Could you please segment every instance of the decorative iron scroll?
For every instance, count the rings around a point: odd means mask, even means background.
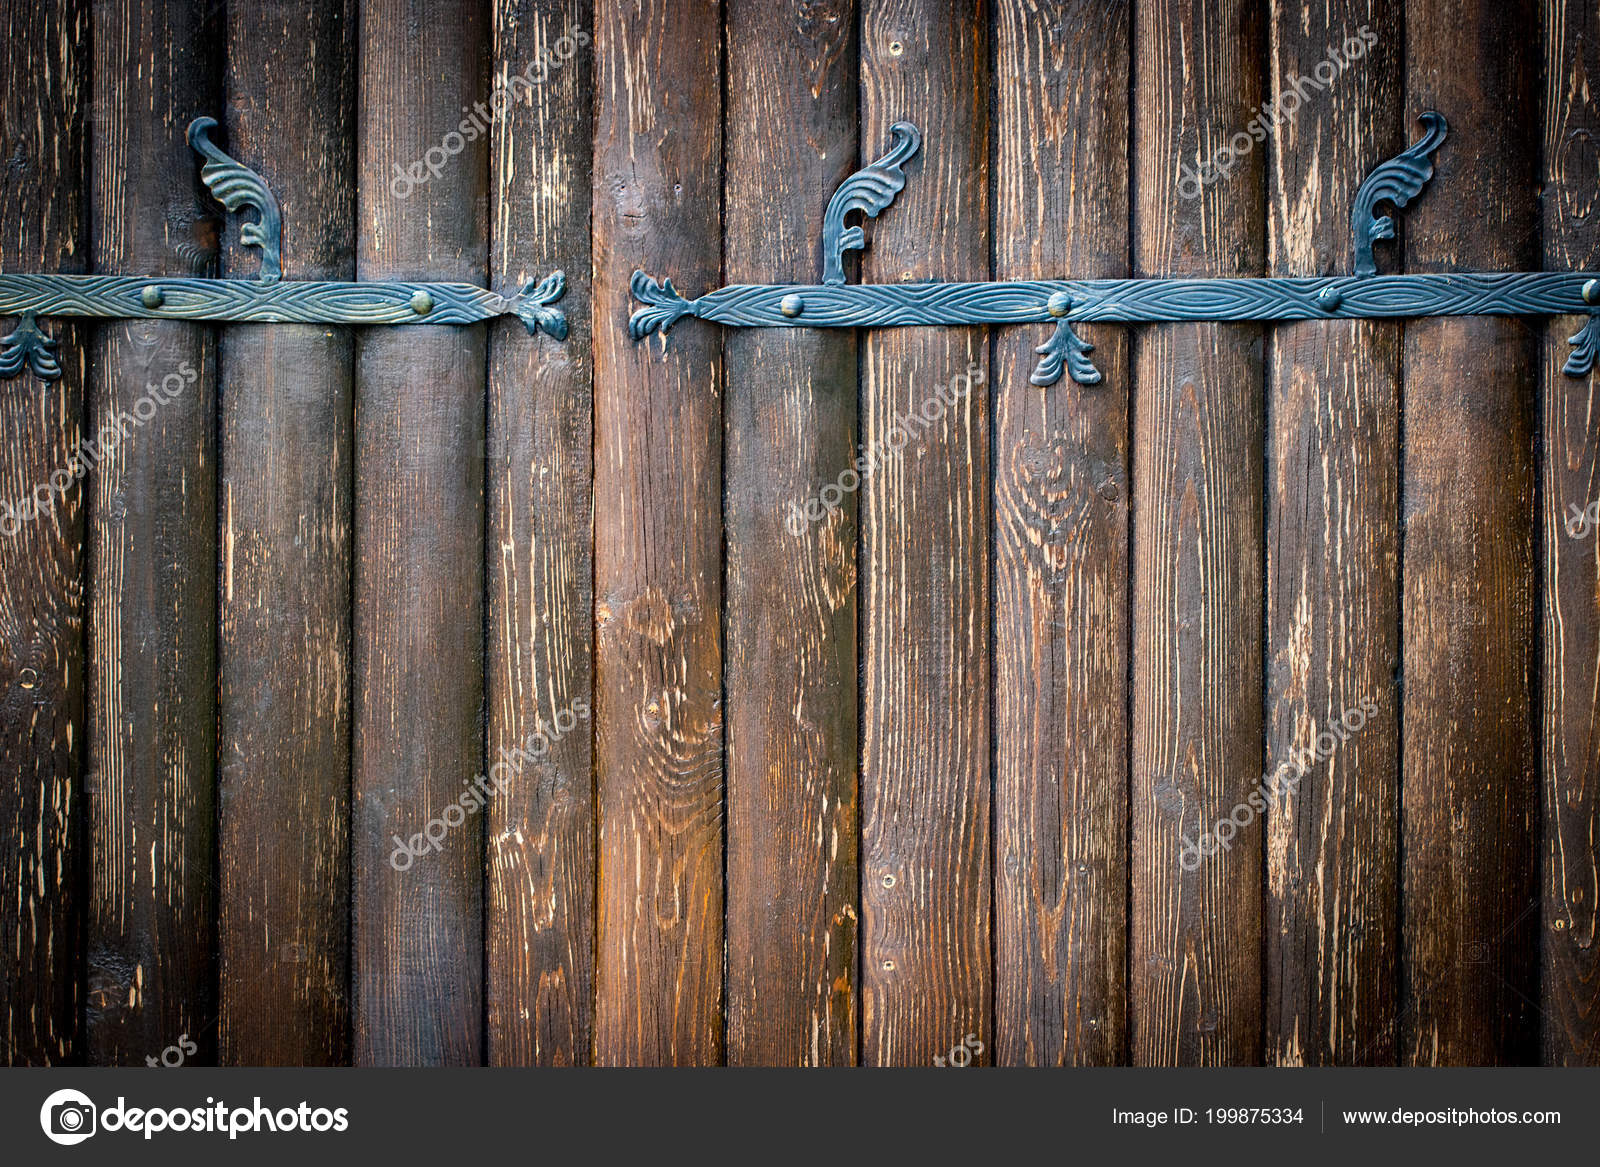
[[[843,250],[866,245],[860,226],[843,229],[843,215],[855,209],[875,218],[906,184],[900,167],[917,151],[921,135],[906,122],[894,125],[895,145],[885,157],[845,181],[829,205],[823,228],[824,278],[823,284],[729,285],[691,300],[680,296],[669,279],[657,280],[640,271],[631,278],[632,295],[643,304],[630,318],[630,333],[637,341],[688,316],[732,327],[807,327],[862,328],[1055,322],[1054,335],[1036,350],[1042,356],[1030,379],[1037,386],[1054,384],[1064,369],[1081,385],[1101,380],[1088,355],[1093,348],[1074,333],[1073,322],[1227,322],[1477,315],[1590,314],[1564,370],[1573,376],[1587,375],[1600,351],[1600,277],[1592,273],[1448,273],[1377,275],[1372,251],[1375,240],[1394,238],[1394,220],[1374,213],[1379,202],[1400,208],[1419,195],[1434,173],[1430,158],[1448,132],[1443,116],[1431,111],[1420,116],[1427,134],[1403,153],[1375,168],[1357,191],[1352,218],[1357,271],[1350,276],[1123,279],[845,284],[841,260]]]
[[[26,368],[44,380],[59,378],[61,370],[55,356],[56,343],[38,328],[38,316],[165,319],[200,321],[338,323],[354,325],[471,324],[511,314],[521,320],[531,335],[541,330],[560,341],[568,335],[564,314],[553,306],[565,294],[565,276],[559,271],[526,285],[510,298],[470,284],[387,281],[306,281],[281,279],[281,217],[278,202],[259,175],[219,150],[208,138],[216,120],[201,116],[188,125],[187,137],[192,148],[206,160],[199,174],[216,199],[230,212],[254,211],[258,219],[241,227],[240,241],[261,251],[262,268],[258,279],[46,274],[0,274],[0,314],[21,316],[18,328],[0,340],[0,378],[12,378]]]

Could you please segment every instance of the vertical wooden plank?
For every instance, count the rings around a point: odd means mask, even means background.
[[[1267,550],[1267,739],[1266,1060],[1280,1064],[1393,1064],[1395,1055],[1398,876],[1399,654],[1399,322],[1295,322],[1273,328],[1268,365]],[[1270,275],[1283,276],[1346,274],[1354,270],[1349,207],[1367,172],[1405,147],[1400,0],[1344,0],[1316,8],[1275,0],[1271,10],[1269,152]],[[1338,744],[1324,757],[1316,744],[1330,731]]]
[[[494,22],[494,88],[505,93],[492,135],[492,284],[507,296],[556,269],[565,270],[569,289],[559,305],[570,325],[567,339],[529,338],[520,321],[506,319],[492,325],[489,374],[488,760],[501,786],[490,803],[486,967],[488,1061],[493,1065],[585,1064],[592,1050],[594,865],[592,777],[592,441],[590,251],[593,20],[590,0],[498,0]]]
[[[682,290],[715,288],[720,278],[722,12],[718,0],[638,0],[606,5],[596,24],[597,98],[594,153],[594,303],[603,306],[595,337],[596,774],[600,807],[596,1061],[606,1064],[704,1064],[722,1059],[723,891],[721,645],[721,342],[718,330],[688,322],[670,338],[636,343],[628,336],[629,280],[636,267],[671,277]]]
[[[864,573],[861,816],[863,1062],[875,1065],[929,1065],[973,1037],[992,1061],[990,911],[989,411],[986,329],[889,329],[865,338],[862,435],[867,447],[890,451],[865,488],[861,518]],[[923,154],[907,165],[907,188],[879,221],[862,265],[863,281],[983,280],[989,276],[989,29],[984,3],[937,4],[927,0],[866,0],[861,23],[862,151],[874,159],[891,143],[890,124],[908,118],[923,130]],[[891,434],[906,429],[895,452]]]
[[[1244,820],[1261,774],[1262,498],[1262,328],[1257,325],[1153,325],[1135,343],[1134,429],[1132,791],[1132,1056],[1139,1064],[1249,1064],[1260,1058],[1261,826],[1252,820],[1207,857],[1189,849],[1236,812]],[[1135,276],[1258,276],[1264,267],[1263,152],[1254,148],[1224,177],[1210,184],[1184,181],[1256,116],[1261,100],[1262,10],[1241,0],[1192,5],[1185,0],[1141,0],[1135,11],[1133,111]]]
[[[1090,388],[1064,380],[1043,390],[1028,381],[1046,333],[1035,327],[998,332],[995,383],[994,731],[996,826],[996,1061],[1006,1064],[1115,1064],[1126,1060],[1128,413],[1128,330],[1083,328],[1104,381]],[[1115,278],[1128,276],[1128,128],[1129,4],[1099,0],[1058,0],[1038,5],[1000,4],[996,28],[995,279]]]
[[[1543,675],[1543,978],[1541,996],[1544,1063],[1555,1065],[1600,1065],[1600,945],[1595,937],[1600,898],[1600,671],[1600,535],[1593,520],[1600,495],[1600,402],[1594,376],[1577,380],[1561,372],[1572,347],[1566,342],[1587,320],[1583,316],[1548,321],[1544,332],[1542,445]],[[1600,13],[1593,5],[1549,0],[1543,6],[1545,41],[1543,256],[1547,270],[1592,270],[1600,266],[1600,239],[1594,216],[1600,180]]]
[[[728,802],[728,1062],[754,1065],[851,1064],[856,1056],[857,813],[856,492],[840,488],[840,474],[856,473],[857,349],[853,333],[828,330],[738,330],[724,339],[728,387],[726,434]],[[728,282],[821,282],[820,223],[832,191],[857,165],[855,4],[851,1],[735,0],[728,8],[726,275]],[[806,518],[805,503],[831,484],[828,503],[815,522]]]
[[[1539,901],[1535,872],[1536,801],[1532,695],[1534,659],[1533,490],[1533,330],[1521,319],[1429,318],[1406,324],[1404,356],[1403,551],[1403,998],[1401,1060],[1414,1064],[1523,1063],[1535,1057]],[[1408,271],[1531,270],[1538,266],[1536,95],[1537,6],[1531,2],[1467,4],[1415,0],[1407,6],[1407,100],[1411,114],[1431,108],[1447,113],[1451,135],[1437,155],[1436,177],[1404,217],[1405,260]]]
[[[220,335],[221,435],[219,630],[218,652],[220,920],[220,1058],[226,1064],[339,1064],[348,1060],[349,652],[352,384],[353,332],[337,326],[276,324],[227,326]],[[285,279],[354,278],[354,5],[348,0],[272,0],[228,9],[227,151],[262,175],[279,200],[285,233],[282,259]],[[255,278],[260,252],[239,244],[239,217],[232,217],[225,232],[224,275]]]
[[[47,383],[27,371],[0,386],[0,987],[0,1057],[6,1065],[60,1064],[80,1057],[79,1028],[83,702],[83,487],[72,467],[82,441],[85,327],[50,320],[46,330],[57,340],[62,379]],[[88,61],[88,7],[79,0],[15,0],[0,8],[0,73],[8,80],[2,131],[10,162],[0,174],[0,271],[79,272],[84,271],[83,195],[84,85]],[[0,321],[0,334],[11,334],[18,320]]]
[[[88,761],[91,837],[87,1020],[90,1061],[141,1064],[187,1034],[201,1063],[215,1059],[214,865],[216,530],[215,356],[212,329],[184,322],[120,321],[101,324],[91,357],[89,437],[101,444],[89,517]],[[93,128],[90,157],[90,231],[94,270],[105,274],[198,275],[210,269],[217,250],[217,208],[206,203],[184,128],[194,116],[218,109],[216,14],[206,0],[95,0],[93,23]]]
[[[354,1057],[362,1065],[477,1064],[482,1060],[482,820],[470,786],[483,772],[482,710],[485,327],[416,326],[367,330],[357,341],[354,609],[353,850]],[[483,3],[442,5],[421,0],[365,0],[360,13],[357,278],[454,280],[482,284],[487,270],[487,142],[469,107],[486,93],[489,16]],[[436,820],[445,828],[437,848],[426,839],[408,864],[397,839],[409,841]],[[399,181],[415,162],[423,164],[422,181]]]

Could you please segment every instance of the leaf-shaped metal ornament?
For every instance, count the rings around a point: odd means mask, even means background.
[[[569,332],[564,313],[550,306],[564,297],[566,289],[564,272],[557,270],[540,282],[530,281],[509,302],[509,309],[521,319],[530,335],[536,335],[540,328],[556,340],[564,340]]]
[[[1597,354],[1600,353],[1600,314],[1591,314],[1579,332],[1569,338],[1569,343],[1574,346],[1563,368],[1564,374],[1572,376],[1586,376],[1594,366]]]
[[[240,242],[260,249],[262,257],[260,281],[268,284],[281,279],[281,214],[277,201],[259,175],[222,152],[210,141],[208,133],[218,125],[214,118],[198,117],[188,126],[188,140],[192,148],[207,160],[201,170],[201,177],[216,199],[231,212],[254,208],[258,214],[257,222],[243,224],[240,229]]]
[[[33,312],[22,314],[17,330],[0,339],[0,378],[12,379],[26,367],[42,380],[57,380],[62,374],[56,353],[59,343],[39,329]]]
[[[695,303],[683,299],[676,291],[670,278],[658,281],[637,269],[630,280],[630,289],[634,298],[648,306],[637,310],[630,317],[629,330],[633,340],[639,340],[659,329],[664,335],[682,316],[695,314]]]
[[[864,249],[865,237],[860,225],[845,228],[844,219],[851,211],[859,211],[869,217],[875,217],[890,205],[906,183],[902,165],[916,154],[921,144],[921,134],[915,126],[907,122],[896,122],[890,127],[895,143],[882,158],[852,175],[841,184],[832,197],[824,214],[822,240],[824,266],[823,283],[829,285],[841,285],[845,283],[842,261],[844,251]]]
[[[1074,382],[1084,385],[1098,384],[1103,377],[1087,356],[1095,347],[1075,334],[1068,319],[1059,319],[1051,339],[1034,350],[1042,356],[1030,378],[1030,383],[1041,387],[1055,384],[1060,378],[1064,363]]]
[[[1427,128],[1424,136],[1407,150],[1376,167],[1358,188],[1352,212],[1352,227],[1354,242],[1354,273],[1361,278],[1377,274],[1372,245],[1376,239],[1394,239],[1395,228],[1392,217],[1374,215],[1376,204],[1385,200],[1397,208],[1403,208],[1420,193],[1434,173],[1431,156],[1445,139],[1448,128],[1443,116],[1433,110],[1420,115],[1419,122]]]

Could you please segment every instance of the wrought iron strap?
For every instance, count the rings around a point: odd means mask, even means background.
[[[468,284],[389,281],[302,281],[281,279],[281,215],[277,201],[258,174],[226,155],[209,140],[216,120],[202,116],[188,125],[188,143],[205,161],[199,177],[229,212],[253,211],[257,219],[241,226],[240,241],[262,252],[262,268],[258,279],[46,274],[0,274],[0,314],[21,316],[19,327],[0,340],[0,377],[12,378],[26,368],[47,381],[61,376],[55,342],[37,326],[38,316],[167,319],[200,321],[333,323],[354,325],[471,324],[506,315],[517,316],[532,334],[542,330],[560,341],[568,334],[564,314],[553,306],[565,293],[565,276],[559,271],[526,285],[513,297]]]
[[[636,272],[630,288],[643,305],[629,319],[634,339],[668,329],[686,315],[732,327],[810,327],[859,328],[1055,322],[1055,333],[1036,350],[1042,357],[1030,380],[1039,385],[1053,384],[1065,370],[1082,385],[1101,380],[1088,355],[1093,348],[1071,331],[1073,322],[1273,321],[1466,315],[1527,315],[1590,314],[1565,369],[1571,375],[1587,374],[1600,345],[1600,274],[1551,272],[1376,275],[1373,242],[1395,237],[1394,220],[1376,213],[1379,202],[1400,208],[1419,195],[1434,173],[1431,158],[1448,133],[1444,117],[1430,111],[1420,116],[1426,134],[1405,152],[1375,168],[1357,191],[1352,212],[1355,275],[1287,278],[1181,278],[845,284],[843,252],[866,246],[861,226],[844,227],[844,216],[853,210],[876,218],[907,183],[902,167],[921,145],[920,133],[907,123],[895,123],[891,151],[841,184],[826,210],[822,234],[824,274],[823,284],[731,285],[688,300],[667,280]]]

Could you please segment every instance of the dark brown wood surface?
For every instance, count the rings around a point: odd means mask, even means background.
[[[857,1034],[857,618],[857,344],[852,333],[829,330],[754,330],[725,337],[727,399],[723,440],[726,560],[728,1063],[751,1065],[841,1065],[855,1062]],[[821,282],[817,226],[834,188],[857,167],[856,9],[852,2],[729,0],[727,12],[727,173],[724,216],[725,276],[729,282]]]
[[[138,1065],[189,1039],[196,1061],[216,1060],[215,863],[216,370],[214,332],[208,325],[165,321],[116,321],[98,325],[89,353],[89,434],[101,444],[88,509],[87,768],[90,861],[87,922],[86,1050],[93,1062]],[[93,271],[112,274],[201,275],[217,258],[220,209],[203,203],[184,129],[193,117],[218,108],[217,9],[201,0],[96,0],[91,30],[93,61],[89,168],[90,251]]]
[[[1262,778],[1262,327],[1251,324],[1153,325],[1134,342],[1131,801],[1131,1056],[1139,1064],[1232,1064],[1258,1061],[1261,1036],[1261,823],[1248,799]],[[1258,276],[1264,269],[1263,153],[1252,149],[1229,172],[1185,199],[1184,170],[1210,158],[1255,116],[1266,93],[1260,74],[1264,29],[1259,7],[1234,0],[1203,10],[1179,0],[1142,0],[1135,8],[1132,165],[1134,169],[1133,275]],[[1199,847],[1206,831],[1222,837],[1237,829],[1213,854],[1186,861],[1185,839]]]
[[[861,494],[862,682],[861,840],[863,1064],[926,1066],[975,1042],[985,1047],[976,1060],[992,1061],[990,683],[988,544],[990,539],[989,336],[985,328],[877,330],[863,339],[861,441],[887,453]],[[989,126],[990,39],[986,8],[980,3],[937,4],[929,0],[863,0],[861,7],[861,145],[864,159],[878,158],[889,145],[891,123],[911,119],[922,129],[925,153],[906,165],[911,193],[877,223],[860,268],[864,283],[988,278],[990,269]]]
[[[1572,4],[1363,0],[962,0],[469,0],[52,0],[4,7],[0,269],[254,276],[260,260],[203,186],[183,129],[198,114],[219,118],[218,144],[264,176],[283,206],[286,276],[461,280],[505,293],[564,269],[565,340],[520,325],[371,327],[43,321],[61,343],[62,381],[25,374],[0,386],[0,503],[19,500],[122,412],[134,420],[45,516],[0,532],[0,1036],[6,1062],[449,1064],[1590,1064],[1600,1061],[1600,962],[1595,958],[1600,540],[1584,513],[1600,495],[1593,381],[1560,372],[1582,318],[1082,327],[1102,383],[1027,383],[1050,329],[728,330],[692,318],[638,343],[626,334],[638,267],[695,297],[726,282],[818,280],[823,210],[837,185],[913,121],[924,145],[846,272],[873,282],[1349,271],[1351,198],[1366,172],[1414,139],[1425,108],[1450,119],[1435,178],[1377,250],[1386,272],[1594,267],[1596,14]],[[1234,165],[1202,182],[1197,167],[1226,144]]]
[[[721,1060],[724,939],[721,464],[723,373],[718,330],[690,326],[636,345],[627,334],[630,274],[638,267],[669,278],[692,296],[721,282],[721,5],[714,0],[645,0],[596,13],[594,166],[595,442],[595,759],[599,821],[595,1058],[602,1064],[702,1064]]]
[[[1540,737],[1543,763],[1542,912],[1543,959],[1540,1001],[1543,1063],[1553,1065],[1600,1065],[1600,945],[1596,936],[1600,896],[1600,678],[1600,532],[1590,520],[1600,493],[1600,402],[1594,377],[1576,380],[1561,372],[1571,348],[1567,341],[1586,322],[1584,317],[1561,317],[1545,324],[1542,357],[1542,480],[1536,534],[1541,553],[1543,621]],[[1593,89],[1600,72],[1600,12],[1590,5],[1543,4],[1545,77],[1543,152],[1543,257],[1546,268],[1600,268],[1600,239],[1594,216],[1600,192],[1600,94]]]
[[[352,852],[354,1058],[361,1064],[476,1064],[482,1060],[483,823],[480,809],[463,809],[456,824],[443,817],[482,773],[485,355],[486,327],[415,326],[364,331],[357,341],[355,424],[353,830]],[[462,109],[486,95],[490,18],[485,2],[443,5],[420,0],[368,0],[360,9],[357,231],[357,278],[451,280],[483,285],[487,275],[487,138],[465,139]],[[407,866],[394,840],[424,832],[436,818],[448,829]],[[439,169],[399,198],[394,167],[434,161]]]
[[[1533,553],[1535,330],[1519,319],[1423,319],[1406,325],[1404,357],[1402,507],[1403,788],[1401,798],[1403,962],[1399,1060],[1413,1065],[1526,1063],[1536,1058],[1539,900],[1535,841],[1538,831],[1533,689],[1536,637]],[[1536,206],[1538,42],[1527,35],[1539,19],[1534,3],[1465,6],[1440,0],[1415,0],[1407,5],[1407,101],[1412,110],[1447,110],[1451,128],[1426,196],[1404,215],[1405,262],[1409,271],[1534,270],[1540,265]]]
[[[1128,418],[1128,329],[1100,326],[1081,330],[1104,380],[1095,386],[1029,384],[1043,328],[1004,329],[997,334],[994,384],[994,537],[995,1061],[1008,1065],[1115,1064],[1126,1059]],[[1128,78],[1131,32],[1129,3],[1063,0],[1045,5],[1000,5],[995,30],[996,85],[994,243],[995,279],[1114,278],[1128,275]]]
[[[337,325],[238,325],[220,330],[220,412],[218,718],[220,887],[220,1057],[225,1064],[341,1064],[349,1059],[349,770],[353,331]],[[354,278],[355,4],[308,0],[274,0],[228,11],[227,150],[250,161],[277,195],[285,223],[284,279]],[[223,275],[256,278],[259,251],[239,245],[237,216],[224,234]]]
[[[0,1064],[16,1066],[69,1063],[79,1056],[81,898],[84,704],[83,551],[85,484],[78,478],[50,480],[71,465],[83,436],[85,327],[51,320],[44,327],[60,344],[61,380],[45,384],[29,375],[0,389],[0,594],[0,961]],[[83,141],[88,55],[88,5],[77,0],[15,0],[0,6],[0,70],[11,82],[0,120],[9,164],[0,173],[0,271],[82,271],[85,261]],[[31,518],[38,487],[53,503]],[[0,335],[11,333],[19,320],[0,321]],[[34,63],[42,54],[57,67],[39,70]]]
[[[1266,547],[1266,769],[1274,775],[1289,766],[1267,812],[1265,1061],[1282,1065],[1392,1064],[1395,1060],[1398,854],[1400,341],[1401,323],[1360,321],[1289,323],[1272,330],[1268,357]],[[1407,146],[1403,104],[1404,65],[1398,0],[1350,0],[1313,10],[1279,0],[1271,6],[1270,94],[1283,116],[1268,144],[1269,274],[1296,277],[1352,271],[1350,203],[1368,171]],[[1317,745],[1329,731],[1339,743],[1324,757]],[[1381,259],[1392,265],[1394,247],[1380,244]],[[1315,751],[1303,772],[1297,760]]]
[[[487,762],[507,785],[492,800],[488,822],[486,934],[487,1058],[492,1065],[586,1064],[592,1051],[594,860],[592,749],[592,427],[590,289],[590,145],[592,128],[593,16],[589,0],[499,0],[494,12],[494,80],[509,96],[491,138],[491,285],[508,295],[560,268],[569,286],[560,304],[571,330],[563,343],[543,334],[531,341],[520,321],[506,318],[492,325],[489,362],[487,572]]]

